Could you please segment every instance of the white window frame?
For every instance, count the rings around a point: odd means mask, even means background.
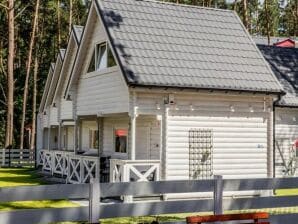
[[[91,57],[89,60],[89,64],[87,68],[87,72],[85,73],[90,74],[96,72],[104,71],[113,68],[117,66],[117,64],[116,59],[112,51],[112,50],[108,41],[99,41],[101,42],[97,42],[93,45]],[[100,66],[98,68],[98,64],[101,65],[103,63],[97,63],[98,55],[98,47],[99,49],[101,45],[105,45],[106,46],[105,51],[105,53],[102,58],[104,58],[105,61],[103,66],[102,67]],[[112,54],[116,64],[114,66],[108,67],[109,50],[111,51],[111,55]],[[91,62],[93,54],[94,54],[94,68],[91,70],[93,71],[88,72]]]

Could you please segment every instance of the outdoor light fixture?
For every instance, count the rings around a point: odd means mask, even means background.
[[[231,112],[235,112],[235,109],[233,105],[230,105],[230,110]]]
[[[194,108],[192,104],[190,104],[190,110],[193,111],[194,111]]]
[[[178,104],[175,105],[175,110],[177,110],[178,112],[179,108],[177,105]]]
[[[156,109],[158,110],[162,109],[161,108],[159,103],[156,103]]]
[[[254,112],[254,108],[250,105],[249,108],[249,110],[252,114]]]
[[[295,116],[291,119],[294,121],[297,121],[296,117]]]

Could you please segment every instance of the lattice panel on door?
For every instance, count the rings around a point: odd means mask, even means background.
[[[190,179],[207,179],[212,177],[213,173],[213,131],[210,129],[191,129],[189,132],[189,175]]]

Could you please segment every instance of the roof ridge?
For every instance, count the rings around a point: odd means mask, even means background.
[[[227,12],[233,12],[233,10],[226,9],[214,8],[210,7],[206,7],[195,5],[190,5],[182,3],[168,2],[153,0],[135,0],[133,1],[146,2],[150,2],[159,4],[170,5],[182,7],[193,8],[198,8],[208,10],[220,11]]]

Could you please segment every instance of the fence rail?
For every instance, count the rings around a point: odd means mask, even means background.
[[[27,149],[0,149],[1,150],[0,157],[0,166],[3,167],[16,167],[25,166],[34,167],[35,165],[35,150]]]
[[[163,214],[194,212],[213,212],[216,214],[229,210],[272,208],[298,206],[298,196],[291,196],[279,197],[271,196],[239,198],[233,198],[223,197],[223,191],[262,190],[268,191],[279,188],[288,189],[298,188],[298,178],[256,179],[240,179],[234,180],[217,178],[213,180],[178,181],[139,182],[117,183],[99,183],[99,179],[93,179],[92,183],[88,184],[36,186],[24,187],[0,188],[0,202],[18,201],[66,199],[72,200],[79,199],[89,199],[89,207],[65,208],[55,209],[22,210],[16,211],[0,212],[0,223],[12,224],[22,222],[22,224],[27,224],[69,221],[84,221],[89,220],[90,223],[98,223],[99,219],[115,217],[141,216]],[[140,196],[185,193],[187,192],[213,192],[214,198],[203,199],[160,201],[145,201],[130,203],[116,202],[118,203],[103,203],[100,198],[128,195]],[[269,221],[273,224],[297,224],[298,214],[284,214],[282,215],[272,215]]]

